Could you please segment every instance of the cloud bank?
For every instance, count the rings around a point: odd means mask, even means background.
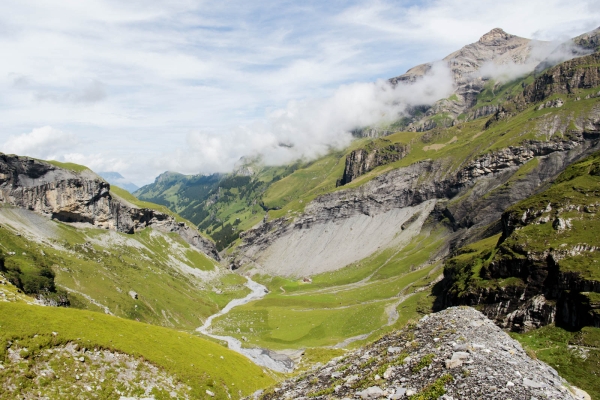
[[[34,129],[28,133],[9,137],[1,148],[1,151],[8,154],[27,155],[32,157],[44,159],[55,159],[77,144],[78,140],[76,136],[48,126]]]
[[[286,108],[271,112],[264,121],[238,127],[227,133],[195,131],[187,136],[187,148],[166,156],[159,161],[158,165],[166,169],[181,171],[196,171],[200,170],[204,173],[230,171],[242,156],[260,156],[267,165],[275,165],[289,162],[297,159],[311,159],[325,154],[332,149],[338,149],[348,146],[352,138],[351,131],[361,127],[390,123],[400,118],[407,107],[418,105],[431,104],[438,100],[449,96],[453,90],[453,82],[450,70],[444,63],[436,63],[426,75],[415,83],[392,85],[384,79],[373,83],[357,83],[340,86],[330,97],[289,102]]]
[[[524,76],[532,72],[536,69],[544,69],[579,56],[590,54],[592,51],[579,47],[569,40],[563,41],[538,41],[534,40],[530,42],[530,54],[524,63],[509,62],[501,64],[497,64],[493,62],[484,63],[474,76],[489,79],[493,79],[501,83],[505,83]]]
[[[41,0],[3,0],[0,4],[0,51],[4,58],[0,66],[0,144],[44,126],[73,134],[79,139],[60,149],[52,144],[50,155],[100,164],[113,159],[123,175],[139,184],[149,183],[168,167],[191,173],[228,169],[243,148],[269,154],[269,159],[275,160],[343,144],[350,126],[375,119],[372,114],[383,113],[386,119],[395,100],[385,99],[388,92],[376,93],[352,82],[375,82],[402,74],[412,66],[439,59],[498,26],[515,35],[546,40],[572,37],[598,27],[600,16],[597,0],[504,0],[437,0],[400,2],[389,0],[352,0],[340,2],[273,0],[265,3],[234,0],[203,2],[150,0],[124,2],[104,0],[49,2]],[[353,112],[360,102],[350,100],[354,94],[367,98],[367,112]],[[177,162],[169,159],[178,154],[191,159]],[[344,108],[350,112],[346,118],[338,117]],[[394,104],[393,113],[403,108]],[[295,146],[280,148],[279,143]]]

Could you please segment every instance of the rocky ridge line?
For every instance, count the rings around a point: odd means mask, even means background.
[[[471,188],[485,180],[484,186],[493,188],[504,184],[521,165],[535,157],[540,159],[539,174],[530,178],[530,183],[508,188],[508,192],[490,199],[478,196],[448,208],[437,209],[441,216],[449,218],[455,229],[487,225],[498,219],[506,208],[533,193],[540,184],[556,176],[568,165],[583,155],[591,152],[600,145],[598,131],[587,132],[588,127],[596,128],[594,121],[600,121],[600,111],[593,121],[584,122],[579,133],[573,132],[570,139],[550,141],[529,141],[520,146],[516,146],[490,153],[468,163],[455,173],[450,173],[441,161],[425,160],[381,175],[359,187],[326,194],[317,198],[307,205],[303,213],[295,217],[283,217],[269,221],[265,219],[261,224],[239,235],[243,242],[236,248],[231,261],[235,268],[251,263],[277,239],[297,229],[309,229],[315,225],[329,221],[349,218],[357,214],[376,215],[393,209],[417,205],[432,199],[444,200],[460,197]],[[472,209],[487,210],[479,215],[473,216]]]
[[[130,233],[149,227],[165,233],[174,232],[183,238],[186,242],[218,261],[219,255],[213,243],[200,235],[197,231],[184,223],[176,221],[172,216],[152,209],[138,207],[110,193],[110,184],[89,170],[76,172],[60,168],[48,163],[30,158],[4,154],[0,153],[0,202],[27,209],[63,222],[79,222],[88,223],[102,229],[114,230],[119,232]]]
[[[422,318],[416,326],[410,326],[401,331],[391,333],[365,348],[355,351],[308,372],[298,378],[287,381],[263,393],[255,393],[254,397],[265,400],[278,399],[373,399],[438,398],[446,400],[461,399],[533,399],[537,398],[554,399],[590,399],[586,393],[567,384],[553,368],[538,360],[531,359],[519,344],[478,311],[468,307],[454,307]]]
[[[478,76],[477,72],[484,64],[489,63],[496,65],[514,64],[519,65],[530,62],[531,44],[535,42],[540,45],[545,45],[545,42],[539,42],[509,34],[498,27],[485,34],[476,42],[468,45],[446,56],[441,62],[449,67],[455,87],[454,96],[448,99],[442,99],[426,109],[424,113],[410,118],[411,121],[406,130],[420,132],[430,130],[440,125],[429,117],[444,113],[447,117],[444,126],[452,126],[460,114],[465,113],[476,104],[478,95],[484,88],[489,79]],[[412,83],[426,75],[433,67],[433,63],[427,63],[412,68],[402,75],[389,80],[394,85],[401,83]],[[494,108],[482,108],[473,112],[472,119],[496,112]]]

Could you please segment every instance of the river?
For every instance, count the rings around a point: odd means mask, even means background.
[[[229,313],[233,308],[264,297],[269,292],[266,287],[246,277],[247,281],[245,285],[252,291],[246,297],[239,299],[235,299],[230,302],[221,310],[217,313],[208,317],[203,325],[196,330],[210,337],[227,342],[229,349],[237,352],[245,356],[258,365],[263,366],[275,371],[282,372],[292,372],[295,363],[288,357],[270,350],[261,348],[243,348],[241,342],[236,338],[229,336],[221,336],[210,333],[210,329],[213,319]]]

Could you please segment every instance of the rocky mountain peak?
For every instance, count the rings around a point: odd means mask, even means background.
[[[482,36],[479,40],[479,43],[486,44],[488,44],[494,42],[498,40],[508,40],[514,37],[516,35],[513,35],[506,33],[503,29],[499,28],[495,28],[490,31]]]

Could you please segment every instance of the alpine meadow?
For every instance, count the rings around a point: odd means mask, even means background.
[[[7,57],[0,107],[4,122],[0,134],[0,399],[493,399],[600,399],[600,27],[600,7],[592,1],[497,5],[490,2],[355,2],[328,4],[278,2],[268,7],[251,2],[119,4],[103,0],[71,4],[44,4],[32,0],[29,8],[11,0],[1,9],[15,18],[0,17],[0,45]],[[413,66],[404,74],[391,73],[403,65]],[[508,32],[529,32],[531,39]]]

